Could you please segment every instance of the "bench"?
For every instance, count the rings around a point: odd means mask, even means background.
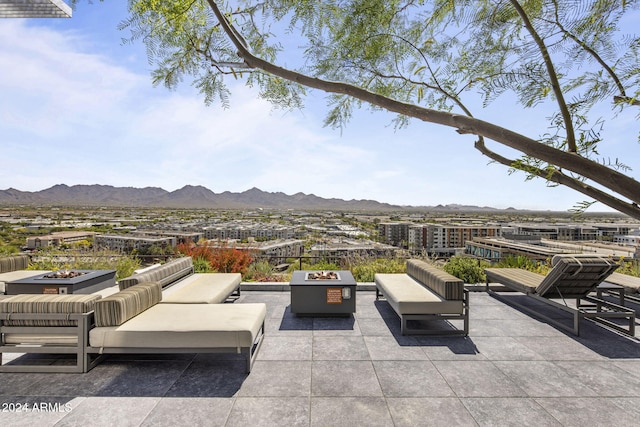
[[[467,336],[469,329],[469,291],[465,289],[463,281],[430,264],[420,260],[407,260],[407,274],[375,274],[374,279],[376,287],[376,301],[383,296],[401,319],[401,335],[414,334],[430,334],[435,335],[450,334]],[[434,320],[447,321],[457,319],[463,320],[463,328],[433,329],[411,328],[407,322],[415,320]]]
[[[241,273],[195,273],[191,257],[182,257],[120,280],[117,285],[121,291],[140,283],[153,282],[159,283],[163,290],[162,303],[198,304],[202,303],[215,304],[225,302],[229,297],[240,297]]]

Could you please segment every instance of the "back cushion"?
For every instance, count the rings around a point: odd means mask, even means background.
[[[13,256],[0,257],[0,273],[3,273],[26,269],[28,267],[29,259],[28,255],[13,255]]]
[[[86,294],[52,295],[34,294],[21,294],[0,300],[0,314],[9,313],[65,313],[63,314],[87,313],[94,310],[95,303],[101,299],[101,295]],[[9,326],[75,326],[77,322],[74,320],[5,320],[2,325]]]
[[[452,275],[432,265],[420,260],[407,260],[407,274],[423,284],[443,298],[449,300],[464,300],[464,282]]]
[[[102,299],[96,303],[95,310],[95,318],[96,326],[118,326],[161,301],[162,297],[161,285],[157,282],[147,282],[138,284]]]
[[[192,257],[182,257],[177,259],[176,259],[143,273],[133,275],[127,278],[122,279],[118,282],[120,290],[126,289],[139,283],[148,282],[158,282],[162,285],[165,285],[164,280],[176,275],[182,271],[193,268]]]

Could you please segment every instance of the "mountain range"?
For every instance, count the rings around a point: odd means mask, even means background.
[[[0,205],[114,206],[127,207],[243,209],[267,208],[280,209],[284,208],[301,209],[346,210],[398,210],[408,207],[383,203],[373,200],[345,200],[334,198],[327,199],[310,194],[298,193],[290,195],[280,192],[267,192],[255,188],[239,193],[230,192],[216,193],[205,187],[188,185],[172,192],[156,187],[135,188],[131,187],[116,187],[105,185],[72,185],[59,184],[44,190],[31,192],[14,189],[0,190]],[[442,210],[492,210],[494,208],[458,205],[439,205],[431,209]]]

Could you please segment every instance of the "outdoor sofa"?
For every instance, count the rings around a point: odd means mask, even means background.
[[[240,274],[194,274],[191,267],[191,272],[176,282],[158,281],[142,281],[140,277],[135,278],[136,283],[105,297],[99,294],[83,295],[17,295],[0,300],[0,372],[86,372],[92,368],[107,354],[130,353],[189,353],[232,352],[245,355],[247,373],[251,369],[262,342],[266,312],[266,304],[222,304],[235,290],[239,290]],[[76,362],[73,366],[55,365],[2,365],[2,351],[12,353],[67,353],[76,355]],[[175,264],[155,272],[157,278],[175,276]],[[192,258],[181,258],[180,270],[187,270]]]
[[[464,287],[463,281],[430,264],[420,260],[407,260],[407,273],[383,274],[375,274],[374,279],[376,287],[376,300],[384,297],[400,318],[402,335],[414,334],[435,335],[449,334],[456,335],[468,335],[469,327],[469,292]],[[411,328],[409,321],[447,321],[456,319],[463,319],[463,329],[458,329],[449,324],[447,328]]]
[[[592,296],[599,284],[606,280],[619,266],[612,260],[595,256],[555,255],[551,261],[552,269],[545,275],[517,268],[488,268],[484,270],[486,275],[486,291],[496,298],[541,318],[557,327],[579,336],[581,319],[585,318],[594,320],[620,332],[633,336],[635,335],[635,311],[625,307]],[[489,283],[499,283],[509,290],[519,292],[532,299],[571,314],[573,322],[570,326],[553,314],[547,315],[541,307],[510,297],[491,288]],[[611,319],[628,320],[627,328]]]

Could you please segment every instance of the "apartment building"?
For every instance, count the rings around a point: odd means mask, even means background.
[[[304,255],[304,241],[293,239],[263,242],[252,242],[246,243],[214,241],[209,242],[209,246],[213,248],[218,247],[232,247],[240,250],[249,251],[254,257],[267,259],[271,264],[278,264],[286,262],[286,258],[296,258]]]
[[[371,242],[367,242],[351,240],[343,240],[338,242],[326,243],[313,245],[310,249],[310,255],[314,257],[326,257],[330,259],[346,257],[354,257],[358,256],[369,257],[394,257],[399,248],[390,245]]]
[[[27,249],[32,250],[43,247],[55,246],[59,246],[62,244],[70,244],[84,240],[88,240],[93,239],[97,232],[77,231],[64,231],[62,232],[55,232],[49,235],[41,236],[28,237],[26,243]]]
[[[388,222],[382,222],[378,224],[378,231],[381,242],[391,245],[404,248],[408,247],[409,237],[409,229],[412,225],[412,223]]]
[[[293,227],[276,224],[264,224],[249,222],[239,221],[219,225],[204,227],[202,233],[205,239],[210,240],[222,240],[231,239],[242,240],[250,238],[279,239],[293,239],[295,236],[295,228]]]
[[[94,247],[101,249],[107,249],[124,252],[130,252],[134,250],[139,250],[147,248],[151,246],[166,246],[175,247],[177,242],[175,237],[161,236],[145,236],[123,235],[116,235],[102,234],[94,237]]]
[[[425,250],[431,254],[442,255],[453,254],[463,251],[466,241],[470,240],[476,237],[497,237],[501,235],[501,228],[497,226],[464,225],[450,224],[425,224],[423,225],[413,225],[409,227],[408,243],[411,250]]]

